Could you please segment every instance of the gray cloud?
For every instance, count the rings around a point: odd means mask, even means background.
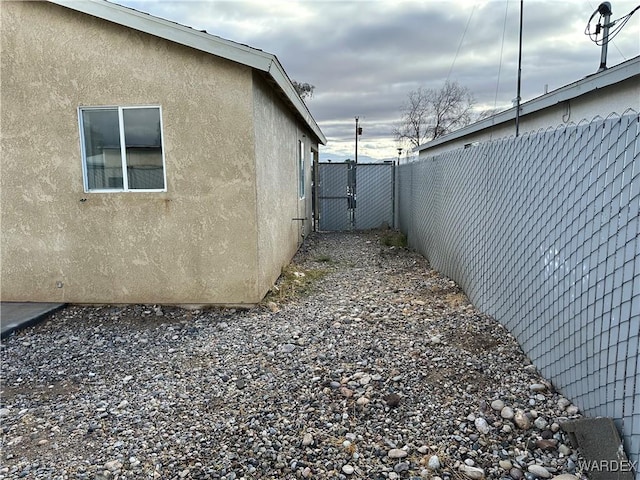
[[[291,78],[316,85],[316,91],[308,106],[329,140],[320,157],[325,158],[352,148],[354,115],[360,116],[365,133],[362,144],[372,157],[387,158],[396,155],[392,131],[408,92],[419,87],[439,88],[448,76],[471,89],[479,106],[507,108],[516,96],[519,2],[498,0],[479,2],[475,8],[471,2],[435,1],[325,1],[251,2],[239,0],[195,2],[121,0],[122,4],[275,54]],[[583,34],[585,24],[598,4],[590,1],[568,1],[533,0],[524,3],[522,98],[527,100],[543,94],[546,84],[551,91],[597,71],[601,50]],[[631,20],[609,49],[609,66],[639,54],[640,11]],[[615,19],[629,12],[637,5],[631,0],[611,1]],[[468,22],[468,27],[457,57],[456,53]]]

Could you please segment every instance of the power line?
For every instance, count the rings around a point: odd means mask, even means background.
[[[448,82],[452,71],[459,54],[462,45],[465,37],[472,18],[477,5],[475,3],[471,11],[466,25],[456,52],[454,59],[447,75],[446,81]]]
[[[620,55],[624,60],[627,60],[627,58],[623,53],[615,42],[611,42],[616,49]],[[589,3],[589,7],[593,9],[593,6],[590,1]]]
[[[516,106],[516,111],[515,124],[516,128],[515,135],[517,138],[519,135],[519,123],[520,115],[521,93],[521,84],[522,62],[522,46],[523,24],[523,4],[524,0],[520,0],[519,33],[519,42],[518,65],[517,87]]]
[[[505,41],[507,20],[508,9],[509,5],[509,1],[507,0],[506,5],[503,25],[503,29],[501,46],[499,64],[494,101],[494,111],[497,107],[497,100],[498,96],[500,79],[501,75],[501,70],[503,58],[504,45]]]
[[[638,6],[628,14],[616,20],[611,21],[612,11],[610,2],[602,2],[592,14],[587,23],[584,33],[597,45],[602,47],[600,66],[598,72],[605,70],[607,67],[607,56],[608,44],[619,34],[631,17],[640,7]],[[597,13],[600,15],[593,31],[591,29],[591,23]],[[599,39],[600,32],[603,36]]]

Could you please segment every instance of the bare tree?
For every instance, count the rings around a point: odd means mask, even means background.
[[[479,111],[476,115],[475,118],[471,121],[476,122],[477,122],[493,116],[502,111],[501,109],[497,108],[490,108]]]
[[[403,107],[400,125],[394,130],[394,134],[399,141],[406,140],[410,143],[411,147],[416,147],[422,143],[426,138],[427,127],[430,115],[430,108],[428,99],[430,91],[420,88],[417,90],[409,92],[407,101]]]
[[[433,139],[437,138],[459,128],[469,124],[471,121],[471,115],[474,102],[473,96],[468,88],[460,86],[457,82],[451,82],[447,81],[442,89],[434,92],[431,103],[432,103],[435,121],[430,130]]]
[[[315,88],[315,86],[305,82],[306,83],[297,82],[296,80],[292,80],[293,85],[301,99],[305,100],[307,98],[312,98]]]
[[[474,99],[468,88],[462,86],[456,82],[447,81],[441,89],[420,89],[409,92],[407,101],[402,110],[402,117],[399,125],[394,131],[396,138],[401,141],[406,139],[412,147],[416,147],[425,142],[439,137],[464,126],[471,122]]]

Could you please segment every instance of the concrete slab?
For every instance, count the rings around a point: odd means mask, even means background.
[[[569,435],[573,446],[579,449],[584,459],[583,468],[591,480],[633,480],[636,465],[629,461],[624,451],[623,445],[616,427],[612,419],[603,417],[585,418],[565,422],[560,425]]]
[[[1,337],[4,338],[19,329],[31,326],[41,321],[54,312],[64,307],[65,303],[44,303],[22,302],[0,302],[0,315]]]

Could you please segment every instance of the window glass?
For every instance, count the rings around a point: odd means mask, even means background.
[[[161,111],[159,107],[108,107],[104,108],[80,108],[80,116],[86,191],[99,191],[108,190],[121,191],[144,190],[165,190],[165,179],[161,124]],[[126,176],[122,173],[126,169]]]
[[[160,113],[158,108],[128,108],[123,110],[124,133],[126,149],[126,157],[128,185],[130,189],[164,189],[164,179],[161,134]]]
[[[118,109],[99,109],[97,110],[82,110],[82,118],[87,184],[89,190],[98,189],[116,189],[121,190],[123,186],[123,180],[119,128]]]
[[[299,141],[299,154],[298,152],[299,158],[299,198],[301,199],[305,197],[305,168],[304,147],[304,143],[301,141]]]

